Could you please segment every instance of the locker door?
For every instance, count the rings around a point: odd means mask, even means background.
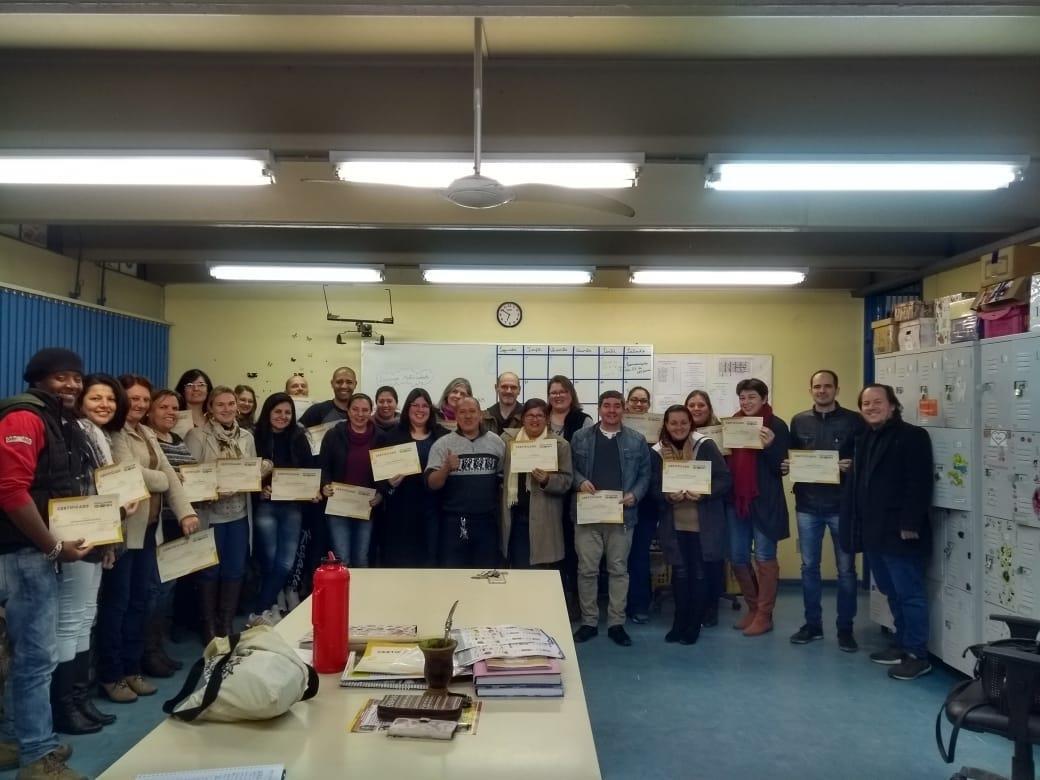
[[[932,552],[928,559],[926,567],[926,578],[932,582],[944,583],[946,567],[946,523],[949,510],[933,507],[931,511],[932,545]]]
[[[1040,615],[1040,563],[1040,528],[1019,526],[1013,561],[1013,571],[1015,592],[1014,597],[1014,611],[1023,616],[1037,619]]]
[[[971,508],[971,499],[976,467],[973,461],[972,442],[975,435],[972,431],[965,429],[932,428],[928,430],[932,443],[935,477],[935,488],[933,498],[933,505],[954,509],[966,510]]]
[[[896,354],[894,358],[894,389],[897,397],[903,406],[903,419],[912,424],[918,424],[917,403],[919,396],[917,363],[918,359],[916,355],[906,355]]]
[[[991,614],[1012,614],[1004,610],[999,609],[983,604],[983,642],[987,643],[1003,639],[1010,638],[1010,631],[1005,623],[989,619]]]
[[[1011,340],[1004,344],[1009,359],[1006,370],[1010,372],[1008,380],[1010,386],[1005,400],[1011,417],[1009,424],[1016,430],[1040,431],[1040,351],[1037,338]]]
[[[941,424],[947,427],[961,427],[972,428],[975,424],[975,404],[976,386],[974,348],[969,346],[948,349],[937,354],[941,355],[942,373],[942,386],[940,390],[940,415],[943,420]]]
[[[942,352],[935,351],[919,354],[917,361],[917,381],[914,387],[916,399],[915,405],[917,409],[919,425],[933,427],[946,425],[944,414]],[[923,399],[928,401],[923,412],[920,403]],[[958,428],[963,424],[958,423]]]
[[[895,355],[882,356],[875,359],[875,378],[878,383],[890,385],[894,385],[895,369]]]
[[[985,429],[982,433],[982,506],[984,514],[1004,518],[1013,518],[1013,503],[1011,487],[1013,476],[1014,452],[1014,435],[1006,429]]]
[[[1004,407],[1011,393],[1010,374],[1004,371],[1010,359],[1002,343],[988,343],[984,341],[980,346],[981,372],[981,407],[983,428],[1010,429],[1010,416]]]
[[[975,593],[975,572],[973,516],[970,512],[958,511],[949,511],[945,526],[945,549],[946,553],[945,584],[970,593]]]
[[[964,658],[964,651],[977,641],[975,601],[972,595],[951,586],[947,586],[943,589],[942,602],[942,661],[966,674],[971,674],[974,667],[974,656],[970,653]]]
[[[1014,434],[1012,447],[1013,465],[1011,479],[1010,502],[1013,508],[1013,519],[1021,525],[1040,528],[1040,433],[1022,432]]]
[[[1013,610],[1014,596],[1014,576],[1013,562],[1017,533],[1016,527],[1013,521],[999,518],[985,517],[983,531],[983,599],[989,604],[1009,611]]]
[[[940,583],[930,580],[926,580],[929,617],[929,637],[927,646],[930,652],[941,658],[943,650],[943,638],[944,632],[942,599],[944,586]]]

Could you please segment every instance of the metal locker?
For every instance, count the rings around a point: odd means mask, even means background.
[[[1014,551],[1017,538],[1017,528],[1012,520],[990,517],[984,517],[983,535],[983,598],[988,604],[1013,611],[1015,601],[1014,564]]]
[[[980,346],[980,401],[983,429],[1009,429],[1011,416],[1004,405],[1011,392],[1009,363],[1010,357],[1005,348],[1005,342],[983,342]]]
[[[1022,430],[1040,430],[1040,340],[1033,336],[1007,338],[982,345],[983,363],[983,427]]]
[[[942,352],[938,351],[922,352],[917,357],[917,381],[914,387],[915,394],[915,406],[919,425],[931,427],[948,425],[945,421],[943,396],[944,382]]]
[[[1040,617],[1040,560],[1040,528],[1019,526],[1017,530],[1017,543],[1015,547],[1013,561],[1014,595],[1013,610],[1024,617],[1036,618]]]
[[[933,507],[930,514],[932,533],[932,550],[927,561],[925,575],[928,580],[937,583],[944,583],[946,554],[945,522],[949,510]]]
[[[931,439],[933,453],[935,486],[932,505],[954,509],[971,510],[976,467],[973,448],[974,432],[966,429],[930,428],[928,432]]]
[[[1012,518],[1021,525],[1040,528],[1040,433],[1026,432],[1016,432],[1012,437],[1012,453],[1013,461],[1010,482],[1011,503],[1013,508]]]
[[[894,358],[894,379],[893,387],[896,395],[903,407],[903,419],[912,424],[918,424],[917,403],[919,398],[917,382],[917,354],[896,354]]]
[[[976,383],[974,349],[970,346],[962,346],[944,350],[938,353],[941,357],[942,385],[939,391],[939,408],[944,427],[956,427],[973,428],[975,424]]]
[[[983,605],[984,610],[983,621],[983,642],[987,643],[1003,639],[1010,638],[1010,631],[1006,624],[1001,621],[995,621],[990,619],[990,614],[1012,614],[1005,610],[1001,610]]]
[[[927,646],[930,652],[938,657],[942,658],[944,626],[943,621],[942,597],[944,584],[927,579],[925,583],[927,592],[929,623],[929,637]]]
[[[895,379],[895,355],[888,355],[875,358],[875,381],[881,384],[894,385]]]
[[[967,648],[978,642],[976,613],[974,596],[951,586],[947,586],[943,589],[942,600],[942,661],[966,674],[972,674],[975,660],[974,655],[969,652],[965,658],[964,652]]]
[[[976,590],[975,571],[973,516],[970,512],[950,510],[945,523],[945,584],[973,594]]]

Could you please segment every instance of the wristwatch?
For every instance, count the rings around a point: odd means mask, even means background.
[[[52,562],[57,561],[60,556],[63,549],[63,541],[59,540],[54,547],[46,556],[47,561]]]

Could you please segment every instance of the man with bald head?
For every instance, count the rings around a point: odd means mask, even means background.
[[[315,404],[308,408],[300,420],[301,424],[305,427],[310,427],[330,422],[339,422],[347,419],[347,411],[351,397],[357,386],[357,376],[355,370],[345,366],[338,368],[334,371],[330,382],[334,397],[330,400]]]
[[[497,398],[497,402],[486,409],[483,414],[483,423],[488,430],[500,435],[507,429],[522,427],[518,397],[520,393],[520,381],[518,375],[512,372],[505,372],[498,376],[495,388]]]

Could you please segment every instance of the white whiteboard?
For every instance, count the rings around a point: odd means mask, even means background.
[[[630,387],[640,385],[653,392],[653,345],[551,345],[410,343],[398,342],[382,345],[363,341],[360,386],[363,391],[372,392],[380,385],[392,385],[402,399],[414,387],[425,387],[436,404],[448,382],[457,377],[464,377],[472,383],[474,393],[484,408],[495,401],[494,387],[499,374],[509,370],[521,378],[521,400],[536,397],[547,400],[547,383],[551,376],[561,374],[573,379],[581,404],[594,407],[601,392],[612,389],[626,393]]]
[[[664,412],[669,405],[684,403],[686,396],[695,389],[704,390],[709,394],[715,413],[720,418],[734,414],[739,408],[735,387],[740,380],[757,377],[772,389],[772,355],[744,355],[661,353],[654,358],[654,382],[657,392],[652,396],[654,412]]]

